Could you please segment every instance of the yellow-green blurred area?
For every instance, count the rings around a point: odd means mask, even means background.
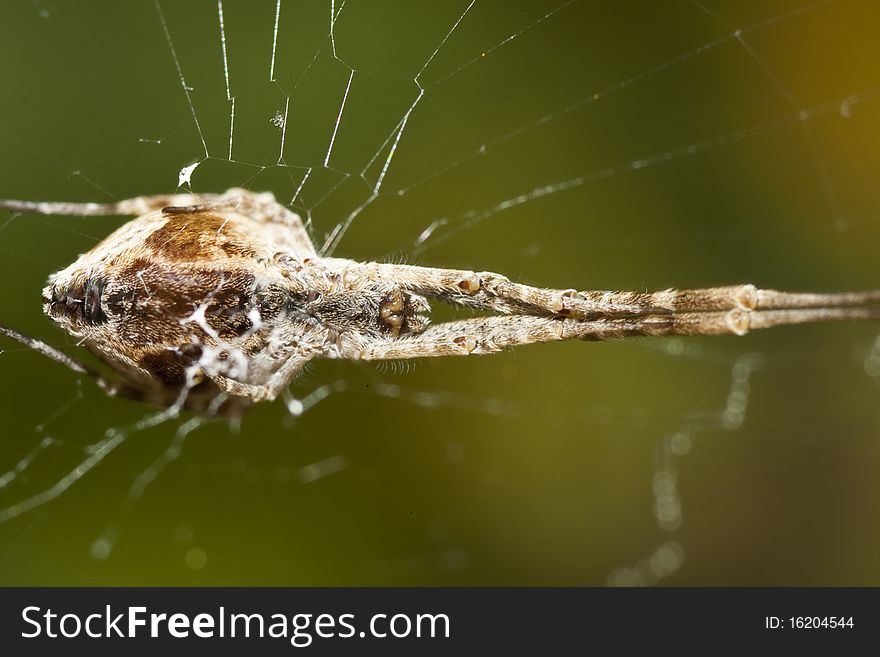
[[[176,190],[181,169],[193,164],[192,191],[215,192],[234,186],[270,191],[304,215],[317,244],[352,217],[336,256],[497,271],[531,284],[578,289],[660,289],[750,282],[779,289],[827,291],[879,287],[880,203],[880,5],[872,1],[512,2],[482,0],[305,2],[222,0],[223,33],[216,1],[9,0],[0,4],[0,198],[103,201]],[[296,398],[331,392],[297,419],[280,403],[255,406],[237,427],[215,420],[175,439],[188,416],[126,433],[126,440],[81,478],[77,470],[109,429],[133,427],[156,410],[105,396],[93,383],[6,339],[0,347],[0,583],[21,585],[146,584],[880,585],[880,325],[828,323],[731,337],[537,345],[494,356],[386,365],[317,361],[290,388]],[[4,212],[0,219],[0,321],[88,361],[90,356],[41,315],[40,291],[45,281],[125,220],[121,218],[68,218]]]

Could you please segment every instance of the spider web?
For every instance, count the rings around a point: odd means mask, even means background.
[[[880,201],[873,180],[880,146],[880,82],[874,49],[878,9],[869,2],[677,3],[549,2],[200,2],[61,3],[44,0],[6,6],[0,32],[8,60],[23,62],[2,72],[3,198],[99,201],[180,190],[215,192],[234,186],[270,191],[299,212],[324,254],[496,271],[538,285],[603,289],[661,289],[747,282],[784,289],[844,290],[875,287]],[[12,344],[0,344],[5,437],[0,448],[0,546],[6,583],[517,584],[877,584],[877,394],[880,377],[880,339],[874,326],[796,327],[734,338],[534,346],[489,358],[387,364],[315,362],[282,404],[258,406],[237,427],[107,398],[90,383]],[[42,282],[120,222],[12,214],[0,218],[3,322],[78,354],[38,311]]]

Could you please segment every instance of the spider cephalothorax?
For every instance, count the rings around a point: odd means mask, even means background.
[[[644,293],[545,289],[518,284],[496,273],[375,263],[319,256],[298,216],[275,201],[273,196],[234,188],[222,195],[141,197],[108,205],[0,201],[0,207],[54,214],[125,214],[137,216],[50,280],[43,292],[45,313],[115,370],[122,380],[113,383],[47,345],[0,326],[0,331],[99,381],[108,391],[161,404],[182,403],[198,411],[237,411],[251,402],[275,398],[310,359],[321,357],[372,360],[493,353],[514,345],[571,339],[592,340],[643,335],[741,335],[755,328],[811,321],[880,318],[880,291],[834,294],[789,293],[758,289],[751,285]],[[429,298],[495,314],[428,326]]]

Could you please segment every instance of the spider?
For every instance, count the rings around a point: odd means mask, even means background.
[[[880,290],[836,294],[788,293],[745,285],[648,293],[545,289],[516,283],[497,273],[366,262],[319,255],[298,215],[276,201],[273,195],[234,188],[222,194],[145,196],[107,204],[0,200],[0,208],[56,215],[126,215],[135,217],[65,269],[52,275],[43,291],[43,311],[116,373],[107,377],[47,344],[0,325],[0,332],[95,380],[107,393],[167,407],[178,404],[199,413],[237,414],[254,402],[275,399],[310,360],[324,357],[367,361],[486,354],[525,344],[566,340],[600,340],[644,336],[743,335],[752,329],[825,320],[880,319]],[[496,314],[429,325],[429,299]]]

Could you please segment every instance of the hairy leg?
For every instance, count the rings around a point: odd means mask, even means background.
[[[143,391],[122,381],[106,378],[98,372],[63,352],[40,340],[22,334],[10,328],[0,325],[0,334],[17,342],[66,367],[74,372],[87,376],[92,379],[107,395],[139,401],[156,401],[148,398]]]
[[[695,312],[739,309],[744,310],[761,310],[827,308],[880,304],[880,290],[871,290],[859,292],[829,293],[802,293],[760,289],[750,284],[732,286],[681,290],[671,289],[649,293],[623,292],[581,292],[585,297],[599,303],[608,302],[620,304],[629,304],[663,308],[671,311]]]
[[[454,304],[504,313],[587,319],[599,317],[632,317],[680,312],[698,312],[732,310],[758,310],[845,307],[880,303],[880,290],[828,294],[812,293],[795,293],[759,289],[751,284],[713,288],[646,292],[583,291],[541,288],[516,283],[497,273],[386,264],[371,263],[363,266],[367,277],[386,279],[414,292]]]
[[[189,194],[176,194],[174,195],[162,195],[144,196],[108,203],[81,203],[46,201],[29,201],[6,199],[0,199],[0,208],[46,215],[83,216],[140,216],[149,212],[172,206],[195,206],[203,203],[212,195],[200,196]]]
[[[357,353],[345,353],[344,357],[368,360],[397,359],[495,353],[512,346],[555,341],[578,340],[601,340],[642,336],[744,335],[750,330],[783,325],[827,321],[880,320],[880,308],[816,308],[812,309],[752,311],[736,309],[727,311],[678,313],[671,315],[655,315],[627,318],[604,318],[592,320],[579,320],[571,318],[550,318],[526,315],[496,316],[453,321],[432,326],[423,332],[394,339],[380,339],[359,346]]]
[[[210,367],[205,368],[204,375],[209,379],[223,392],[232,396],[246,398],[251,402],[255,402],[276,399],[289,385],[291,381],[302,369],[311,358],[306,356],[294,356],[288,358],[269,378],[265,383],[261,385],[242,382],[224,375],[216,371],[212,371]]]
[[[422,267],[417,266],[370,263],[362,266],[366,277],[370,279],[383,279],[424,296],[461,306],[510,314],[525,314],[548,317],[565,316],[584,318],[604,316],[635,316],[649,314],[662,314],[668,312],[665,308],[624,300],[620,301],[588,298],[574,289],[556,289],[542,288],[516,283],[497,273]]]

